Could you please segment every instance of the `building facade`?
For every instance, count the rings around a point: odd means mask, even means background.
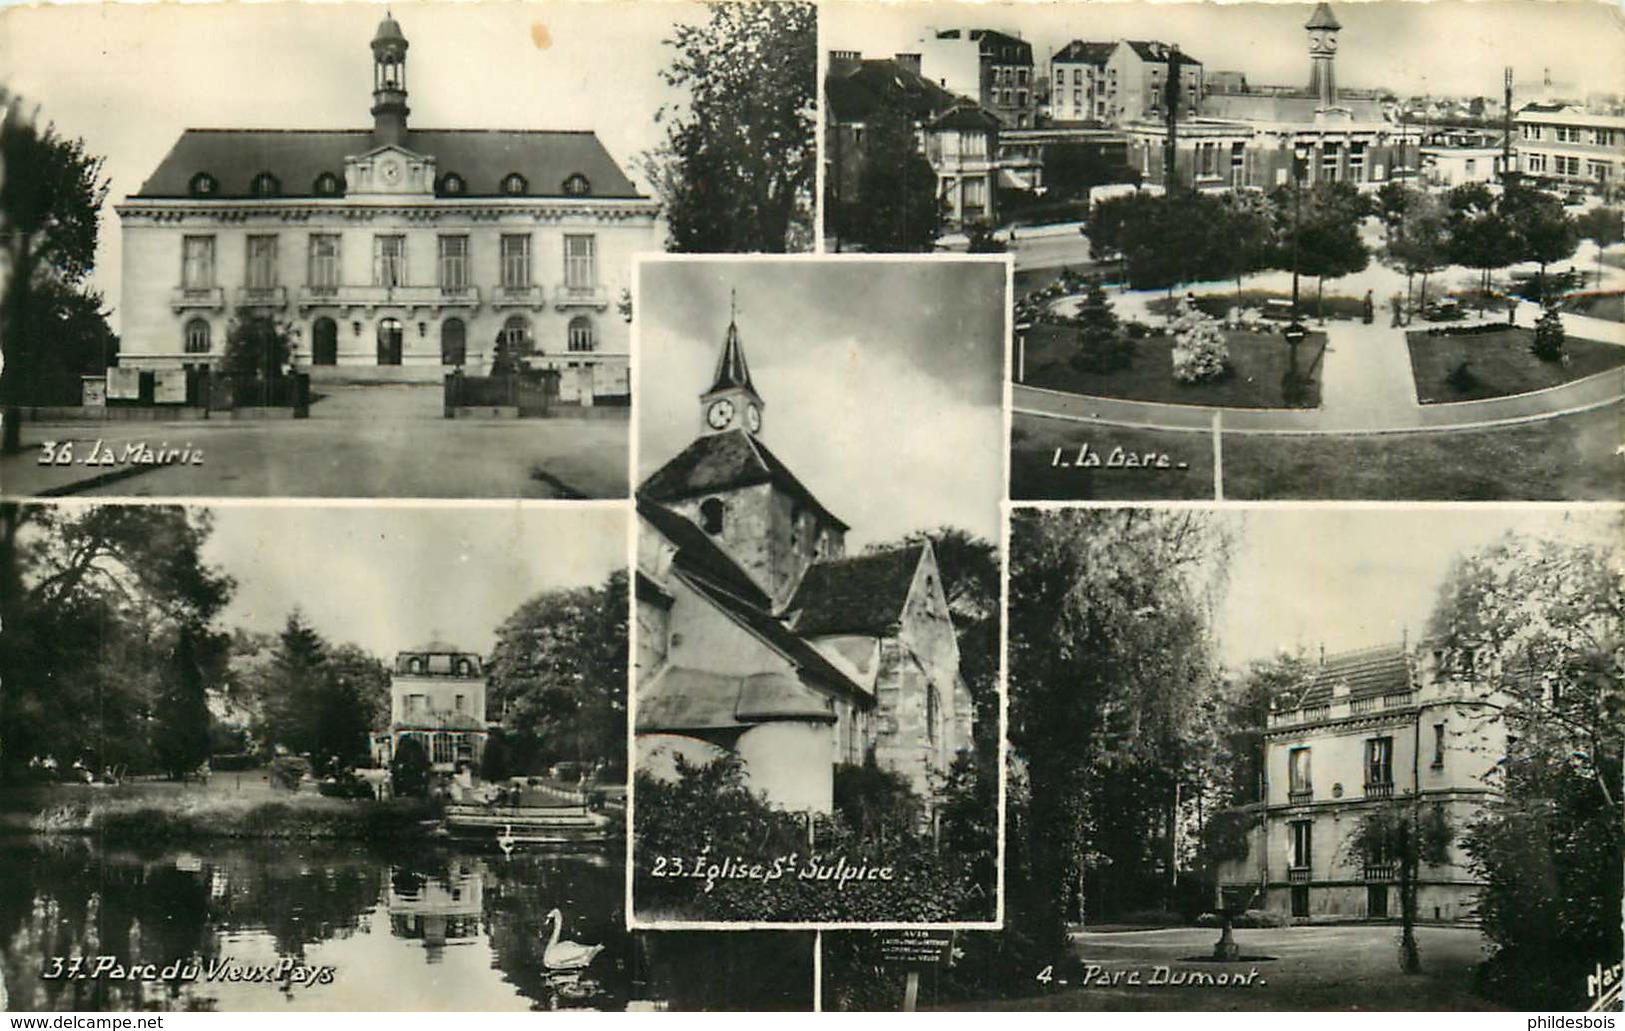
[[[997,192],[1000,182],[1000,121],[985,110],[968,103],[956,106],[923,126],[921,130],[925,154],[938,178],[938,194],[946,205],[948,226],[956,230],[979,223],[992,224],[997,219]]]
[[[423,649],[398,654],[391,675],[391,717],[387,735],[377,735],[374,759],[387,765],[398,752],[402,742],[409,737],[418,742],[436,772],[452,773],[478,766],[491,727],[486,718],[486,680],[480,656],[433,643]]]
[[[1558,187],[1587,189],[1607,196],[1617,193],[1625,179],[1625,117],[1593,113],[1572,105],[1529,103],[1515,114],[1514,141],[1518,171],[1536,182]]]
[[[927,78],[951,92],[974,99],[981,107],[995,115],[1003,125],[1022,129],[1034,125],[1042,93],[1035,79],[1035,68],[1031,44],[1008,34],[988,29],[955,28],[938,31],[919,42],[920,71]]]
[[[1296,692],[1277,701],[1265,732],[1263,803],[1247,859],[1220,872],[1223,881],[1256,889],[1252,905],[1301,919],[1383,919],[1399,916],[1397,856],[1366,853],[1356,846],[1356,835],[1365,817],[1386,808],[1441,815],[1454,833],[1444,862],[1421,864],[1418,877],[1418,917],[1428,921],[1473,919],[1479,887],[1459,843],[1460,835],[1496,790],[1508,740],[1499,714],[1503,699],[1487,687],[1496,671],[1474,667],[1479,656],[1424,647],[1388,646],[1325,657]]]
[[[376,378],[435,379],[453,367],[485,372],[499,346],[536,367],[559,369],[561,399],[626,394],[629,329],[618,308],[635,252],[661,249],[656,202],[640,194],[592,132],[501,131],[419,129],[408,126],[407,41],[393,18],[385,18],[371,43],[374,71],[370,131],[186,130],[137,193],[117,205],[123,244],[121,364],[144,368],[215,365],[223,357],[230,320],[239,312],[265,314],[292,326],[294,365],[374,370]]]
[[[844,553],[847,528],[763,443],[765,404],[752,383],[736,325],[730,323],[713,385],[700,399],[700,436],[644,481],[637,496],[640,529],[637,567],[636,760],[639,771],[669,778],[678,757],[698,763],[731,753],[742,761],[748,786],[788,810],[830,812],[836,767],[871,764],[897,773],[929,803],[940,795],[941,779],[958,753],[971,747],[975,707],[960,673],[957,640],[934,553],[927,544],[849,557]]]
[[[1196,114],[1205,91],[1203,64],[1172,45],[1157,41],[1131,40],[1100,42],[1074,40],[1053,55],[1050,63],[1051,85],[1050,115],[1057,121],[1116,124],[1164,117],[1169,66],[1176,68],[1179,79],[1179,115],[1186,118]]]

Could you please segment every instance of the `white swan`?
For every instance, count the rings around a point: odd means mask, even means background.
[[[496,843],[502,851],[506,857],[510,857],[515,847],[515,839],[512,833],[511,824],[504,824],[502,832],[496,837]]]
[[[552,934],[542,954],[542,964],[546,969],[562,971],[586,969],[606,946],[602,944],[586,945],[572,941],[561,941],[562,913],[555,907],[546,916],[552,927]]]

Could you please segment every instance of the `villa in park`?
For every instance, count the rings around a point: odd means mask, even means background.
[[[656,201],[641,195],[593,132],[419,128],[409,124],[406,37],[393,17],[384,18],[369,46],[374,68],[370,128],[350,130],[187,129],[140,188],[116,207],[123,233],[121,366],[149,369],[214,366],[224,355],[228,326],[239,311],[267,315],[292,326],[294,365],[320,378],[437,380],[452,369],[486,372],[498,351],[559,374],[560,401],[628,395],[629,327],[618,306],[629,283],[632,253],[660,249]]]
[[[406,738],[414,738],[423,749],[436,772],[453,773],[476,766],[484,750],[490,726],[486,718],[486,679],[480,656],[437,643],[397,655],[391,677],[390,726],[374,736],[373,755],[378,765],[388,765]]]

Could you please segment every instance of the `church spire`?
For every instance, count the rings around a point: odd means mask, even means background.
[[[715,433],[743,427],[753,434],[760,432],[764,405],[752,382],[737,324],[737,299],[731,290],[730,319],[712,385],[701,397],[703,426],[706,431]]]

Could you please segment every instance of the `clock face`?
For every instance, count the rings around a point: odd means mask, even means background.
[[[726,399],[721,399],[712,403],[707,411],[707,422],[713,429],[722,429],[731,423],[734,411],[734,406],[732,402]]]
[[[1336,51],[1337,45],[1337,36],[1327,33],[1314,33],[1310,39],[1310,46],[1312,51],[1317,52],[1332,53]]]
[[[753,433],[760,430],[762,418],[760,409],[756,404],[752,403],[747,406],[746,413],[746,419],[748,427]]]
[[[399,163],[392,160],[382,163],[379,170],[380,175],[384,182],[391,184],[395,183],[400,179],[402,171]]]

